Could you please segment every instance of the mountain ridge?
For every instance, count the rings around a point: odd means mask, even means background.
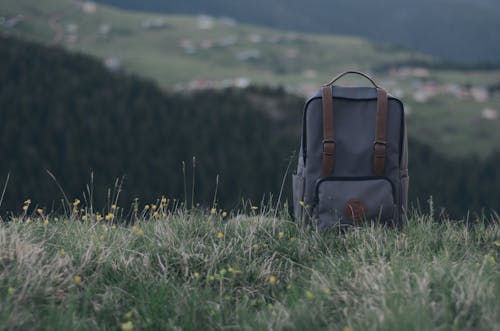
[[[387,42],[452,60],[472,63],[489,62],[498,62],[500,58],[500,4],[494,1],[448,0],[425,0],[416,2],[411,0],[391,0],[374,2],[369,0],[354,1],[339,1],[315,0],[306,2],[299,0],[276,0],[270,3],[264,0],[257,0],[250,2],[227,0],[213,0],[209,2],[200,0],[184,1],[174,0],[170,1],[152,0],[135,1],[131,0],[97,0],[100,2],[126,9],[156,12],[191,14],[208,14],[218,16],[229,16],[246,23],[305,32],[359,36],[378,42]]]

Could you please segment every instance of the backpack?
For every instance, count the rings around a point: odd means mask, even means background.
[[[407,137],[403,104],[399,99],[389,95],[366,74],[355,71],[348,71],[337,76],[306,102],[303,113],[302,136],[297,171],[293,176],[293,192],[294,214],[296,218],[321,230],[339,227],[360,225],[367,222],[391,225],[402,229],[407,222],[408,172]],[[361,75],[370,81],[374,87],[349,87],[332,85],[340,78],[348,74]]]

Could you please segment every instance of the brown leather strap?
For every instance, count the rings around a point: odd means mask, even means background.
[[[323,124],[323,145],[322,168],[322,176],[324,177],[333,175],[334,163],[334,153],[335,149],[334,132],[334,114],[333,107],[332,86],[323,86],[322,91],[322,102]]]
[[[376,125],[376,129],[374,147],[374,176],[383,176],[385,171],[386,150],[387,144],[387,121],[388,101],[387,92],[381,88],[377,88],[377,102]]]

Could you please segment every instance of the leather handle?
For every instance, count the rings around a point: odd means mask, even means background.
[[[355,74],[363,77],[370,81],[373,85],[374,87],[379,88],[381,87],[368,75],[362,72],[358,71],[347,71],[338,75],[331,81],[323,86],[330,86],[335,82],[344,76],[350,74]]]

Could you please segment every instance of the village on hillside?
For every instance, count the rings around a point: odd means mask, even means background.
[[[266,34],[255,32],[244,34],[238,28],[238,21],[229,17],[216,18],[208,15],[198,15],[193,22],[192,30],[199,31],[190,37],[181,36],[173,47],[177,47],[181,55],[186,57],[205,56],[207,52],[219,52],[225,56],[231,56],[235,62],[251,66],[257,66],[266,62],[271,55],[266,53],[270,46],[279,45],[279,61],[286,63],[297,63],[296,67],[304,67],[301,71],[293,75],[303,78],[299,82],[285,87],[288,91],[307,97],[314,93],[320,83],[318,70],[311,63],[301,63],[301,49],[295,45],[298,38],[295,33],[289,32]],[[500,91],[487,86],[465,85],[437,81],[429,68],[418,66],[393,66],[382,72],[376,71],[376,76],[382,77],[383,85],[387,87],[392,95],[399,98],[410,98],[415,104],[424,104],[438,97],[443,97],[470,101],[478,104],[477,110],[484,120],[499,120],[499,109],[481,105],[500,96]],[[47,18],[47,25],[55,32],[51,44],[77,45],[82,38],[82,30],[77,22],[65,20],[65,15],[72,17],[77,10],[83,15],[96,15],[99,6],[93,1],[75,1],[75,5]],[[244,88],[257,83],[245,74],[235,77],[215,78],[201,75],[180,81],[171,87],[176,90],[218,89],[231,87]],[[0,30],[10,31],[34,18],[23,13],[0,17]],[[136,28],[153,33],[163,29],[168,30],[170,25],[164,17],[151,17],[140,21]],[[109,71],[128,71],[127,64],[118,51],[103,58],[103,64]],[[93,29],[96,38],[105,39],[111,36],[114,28],[112,22],[102,22]],[[210,32],[218,27],[223,27],[223,33],[209,33],[210,37],[201,37],[203,31]]]

